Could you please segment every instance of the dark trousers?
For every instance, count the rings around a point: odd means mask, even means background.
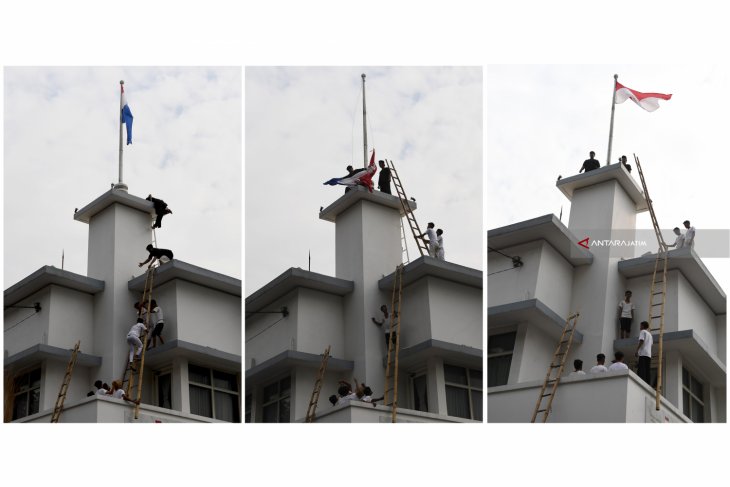
[[[652,386],[651,381],[651,357],[643,356],[639,356],[638,367],[637,374],[638,372],[639,377],[643,379],[650,387]]]
[[[386,333],[385,335],[385,339],[386,351],[389,344],[389,340],[393,342],[395,345],[397,335],[394,331],[391,335],[391,333]]]
[[[390,181],[389,181],[385,183],[380,183],[379,186],[380,191],[388,194],[392,194],[391,192],[390,185]]]

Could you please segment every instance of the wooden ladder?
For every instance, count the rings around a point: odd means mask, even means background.
[[[559,341],[547,371],[545,379],[540,391],[538,398],[532,417],[531,422],[535,423],[539,413],[543,412],[542,423],[547,422],[563,371],[566,360],[571,347],[579,314],[575,313],[567,318]],[[545,398],[548,398],[546,404],[542,407]],[[549,392],[546,391],[551,383]],[[552,375],[555,370],[555,376]]]
[[[148,339],[151,333],[150,327],[151,303],[151,298],[154,279],[154,271],[158,266],[150,266],[147,272],[141,304],[147,301],[147,312],[145,316],[145,326],[148,330],[144,335],[142,350],[139,360],[135,367],[126,358],[125,367],[122,379],[122,387],[124,390],[124,383],[128,384],[125,390],[127,397],[130,397],[134,390],[136,379],[136,393],[134,398],[137,402],[134,413],[134,419],[138,419],[141,399],[145,357]]]
[[[321,391],[323,378],[326,371],[327,364],[330,354],[331,347],[329,344],[324,352],[323,356],[316,378],[313,390],[307,410],[305,422],[312,423],[315,417],[315,414]]]
[[[63,406],[71,379],[74,366],[76,362],[80,347],[80,340],[77,341],[73,350],[68,364],[65,373],[56,401],[50,423],[58,423],[63,407]]]
[[[398,374],[400,341],[401,335],[400,331],[402,286],[402,279],[403,263],[396,268],[394,276],[394,280],[391,304],[390,325],[390,336],[388,342],[387,363],[386,368],[383,404],[392,406],[392,415],[391,422],[396,423],[398,399]],[[389,402],[389,392],[392,392],[392,401]],[[394,332],[396,338],[394,343],[392,339]]]
[[[648,311],[649,332],[659,331],[659,336],[657,347],[658,351],[657,362],[657,381],[655,391],[655,409],[659,412],[662,387],[663,340],[664,328],[664,313],[666,297],[667,282],[668,248],[664,240],[659,226],[640,163],[639,158],[634,154],[635,162],[637,167],[653,225],[657,238],[659,246],[655,260],[650,293],[650,305]]]
[[[402,207],[405,216],[408,222],[421,256],[425,255],[429,255],[427,246],[424,239],[421,235],[422,233],[408,202],[404,189],[393,162],[389,160],[385,160],[385,164],[391,171],[391,177]]]

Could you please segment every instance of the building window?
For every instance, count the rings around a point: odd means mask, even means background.
[[[290,421],[291,377],[286,377],[264,387],[263,390],[262,416],[264,423],[289,423]]]
[[[683,413],[695,423],[700,423],[704,422],[704,405],[703,384],[690,374],[688,370],[683,367],[682,372],[683,398]]]
[[[15,378],[14,385],[13,420],[19,419],[39,412],[41,380],[41,369],[39,368]]]
[[[169,409],[172,409],[172,403],[171,399],[172,391],[172,375],[169,371],[164,373],[160,373],[156,378],[157,382],[157,406]]]
[[[453,416],[482,421],[483,406],[482,391],[483,386],[482,371],[444,364],[444,372],[446,387],[447,411],[448,416]]]
[[[190,412],[194,414],[230,422],[240,422],[239,397],[237,382],[235,374],[226,373],[212,369],[189,364],[188,375],[190,398]]]
[[[251,423],[252,415],[251,417],[252,401],[252,394],[247,394],[245,397],[245,422],[247,423]]]
[[[512,357],[516,339],[516,332],[488,336],[488,387],[498,386],[507,384],[510,370]]]

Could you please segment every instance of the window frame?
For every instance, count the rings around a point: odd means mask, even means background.
[[[279,419],[281,411],[279,403],[284,399],[289,399],[290,410],[289,417],[287,422],[291,422],[292,391],[293,385],[293,378],[291,374],[280,376],[280,377],[265,384],[261,388],[261,404],[260,408],[261,414],[261,422],[264,422],[264,409],[273,404],[277,404],[277,413],[276,415],[277,419],[276,423],[280,423]],[[266,401],[264,395],[265,388],[277,383],[278,390],[276,395],[276,399],[273,399]],[[288,378],[289,381],[289,388],[287,394],[282,397],[280,383]]]
[[[497,387],[509,384],[509,376],[512,370],[512,362],[514,357],[515,349],[517,345],[518,329],[511,329],[507,330],[500,330],[499,332],[488,335],[487,346],[487,367],[489,367],[489,359],[510,356],[510,364],[507,376],[507,381],[503,384],[498,384],[493,386],[489,386],[489,376],[487,377],[488,387]],[[514,333],[514,342],[512,345],[512,349],[507,351],[492,353],[489,352],[489,338],[504,335],[510,335]]]
[[[236,373],[229,372],[204,366],[189,362],[188,365],[188,392],[191,386],[207,389],[210,392],[212,419],[217,419],[221,421],[229,422],[229,421],[215,417],[216,411],[215,393],[219,392],[235,396],[238,410],[239,423],[241,418],[240,392],[227,389],[215,386],[214,372],[221,373],[234,376],[237,388],[239,383]],[[190,366],[208,370],[210,384],[204,384],[190,379]],[[235,421],[230,421],[231,423],[235,423]]]
[[[693,422],[695,422],[693,418],[693,406],[695,401],[699,404],[702,410],[702,422],[705,423],[705,413],[706,409],[704,397],[698,397],[692,390],[693,383],[699,384],[702,388],[702,394],[704,396],[706,388],[704,383],[698,379],[688,368],[682,366],[682,393],[683,391],[682,399],[683,403],[682,412]],[[689,378],[689,385],[685,385],[684,380],[685,371]],[[684,395],[685,391],[689,396],[688,404],[684,404]],[[689,414],[685,413],[685,405],[687,407]]]
[[[43,388],[43,367],[38,365],[13,376],[13,403],[11,421],[15,421],[32,415],[40,412],[41,396]],[[25,410],[25,414],[17,417],[15,417],[17,398],[23,395],[27,397]],[[30,402],[31,393],[36,390],[38,390],[38,410],[33,412],[30,411],[31,400]],[[36,372],[38,372],[38,387],[30,387],[30,376]],[[21,390],[22,388],[17,386],[20,379],[27,376],[26,384],[28,384],[27,389]]]
[[[445,362],[443,363],[444,369],[444,390],[445,392],[447,387],[453,387],[467,390],[468,404],[470,417],[464,419],[469,419],[477,421],[483,421],[483,419],[478,419],[475,418],[475,410],[472,391],[479,391],[482,395],[482,405],[483,403],[484,395],[483,380],[483,370],[466,366],[449,364]],[[450,382],[446,379],[446,366],[457,368],[459,368],[465,371],[466,384]],[[482,376],[482,387],[480,388],[472,385],[471,380],[471,371],[481,372]],[[481,416],[483,417],[483,407],[482,409]],[[447,406],[447,416],[448,414],[448,404]],[[453,416],[457,418],[461,416]]]

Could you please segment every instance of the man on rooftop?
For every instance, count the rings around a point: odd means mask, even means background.
[[[591,155],[589,159],[585,160],[581,168],[580,167],[579,173],[585,171],[586,173],[593,170],[600,168],[600,165],[599,161],[595,159],[595,151],[590,151],[589,155]]]

